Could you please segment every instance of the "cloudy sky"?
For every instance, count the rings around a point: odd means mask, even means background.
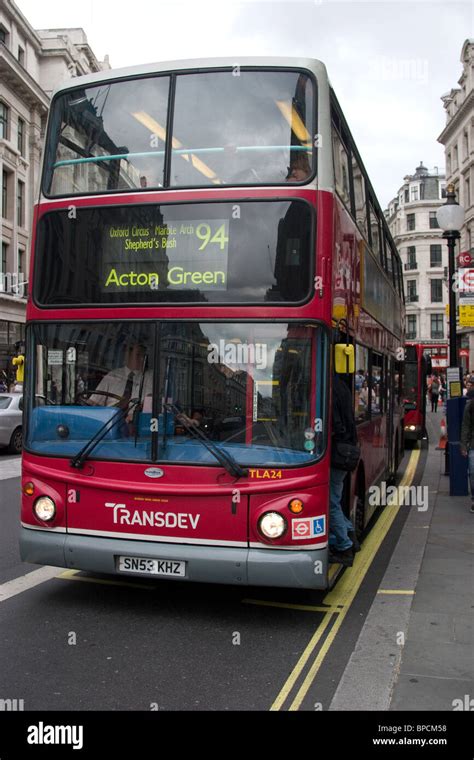
[[[192,57],[263,55],[310,56],[324,61],[382,207],[395,195],[405,175],[413,172],[421,159],[431,170],[444,168],[444,150],[436,141],[445,124],[445,115],[440,96],[456,86],[461,72],[460,54],[464,39],[474,36],[474,2],[451,0],[371,0],[364,2],[357,0],[157,0],[82,0],[75,2],[60,0],[16,0],[17,5],[35,28],[83,27],[95,55],[101,60],[108,53],[112,67]]]

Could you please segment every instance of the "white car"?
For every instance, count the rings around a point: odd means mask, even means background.
[[[20,393],[5,393],[0,393],[0,447],[7,447],[12,454],[20,454],[22,450],[22,423],[23,395]]]

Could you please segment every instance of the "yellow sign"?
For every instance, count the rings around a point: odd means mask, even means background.
[[[445,315],[449,317],[449,304],[446,304],[445,309]]]
[[[474,327],[474,305],[459,305],[459,325],[469,327]]]
[[[461,383],[459,382],[450,382],[449,385],[449,396],[450,398],[461,397],[462,393],[461,392]]]

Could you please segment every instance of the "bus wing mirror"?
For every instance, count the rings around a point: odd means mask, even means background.
[[[349,373],[353,374],[355,371],[355,357],[354,346],[349,344],[335,344],[335,371],[340,374]]]

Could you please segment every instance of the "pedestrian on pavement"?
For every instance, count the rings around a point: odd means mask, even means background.
[[[474,374],[469,376],[468,376],[466,380],[466,386],[465,390],[463,394],[467,399],[471,399],[474,398]]]
[[[444,378],[441,374],[440,379],[440,386],[439,393],[442,405],[444,403],[446,395],[446,383]]]
[[[431,411],[436,413],[437,411],[439,396],[440,387],[440,382],[436,374],[432,380],[430,389],[431,393]]]
[[[474,514],[474,385],[472,395],[466,403],[463,416],[461,431],[460,452],[464,457],[468,457],[468,466],[471,496],[471,501],[470,512]]]
[[[342,500],[345,480],[349,470],[340,468],[340,463],[337,458],[337,443],[348,444],[355,448],[358,442],[352,395],[347,385],[338,374],[334,372],[332,408],[332,453],[330,479],[330,513],[329,536],[329,563],[340,563],[346,566],[352,566],[354,553],[360,550],[360,546],[356,536],[354,527],[343,511]]]

